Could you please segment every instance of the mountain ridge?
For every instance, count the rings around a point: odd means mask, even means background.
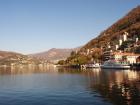
[[[34,57],[35,58],[44,60],[48,60],[52,61],[65,59],[70,56],[71,52],[73,51],[77,51],[82,47],[79,47],[75,48],[51,48],[50,50],[38,53],[33,54],[29,54],[30,57]]]

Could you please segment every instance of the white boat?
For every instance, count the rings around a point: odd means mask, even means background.
[[[121,62],[113,60],[109,60],[105,62],[103,63],[105,64],[101,65],[101,68],[106,69],[129,69],[130,67],[130,65],[124,62]]]
[[[98,63],[94,63],[96,64],[88,64],[87,63],[86,68],[99,68],[100,66],[100,64]]]

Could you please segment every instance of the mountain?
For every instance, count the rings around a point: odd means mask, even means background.
[[[71,56],[67,58],[66,62],[70,64],[82,64],[87,62],[93,60],[97,61],[102,58],[102,51],[107,48],[108,45],[110,45],[111,49],[114,50],[116,45],[119,45],[119,40],[125,32],[129,34],[127,36],[129,40],[122,43],[122,44],[118,49],[128,52],[131,52],[140,53],[140,12],[140,6],[137,6],[137,7],[133,9],[129,12],[122,18],[117,21],[117,22],[112,25],[107,29],[102,32],[95,38],[90,41],[80,49],[78,53]],[[136,47],[136,39],[137,37],[139,40],[137,43],[139,43],[138,47],[137,45]],[[87,56],[87,51],[92,51],[92,54],[88,54]],[[99,50],[94,50],[97,49]]]
[[[47,60],[51,61],[55,61],[65,59],[70,56],[71,52],[73,51],[77,51],[81,48],[79,46],[78,48],[66,49],[61,49],[53,48],[47,51],[39,53],[34,54],[30,54],[29,56],[39,59]]]
[[[0,60],[3,59],[10,57],[19,56],[23,55],[15,52],[4,51],[0,51]]]
[[[28,64],[31,63],[29,64],[34,63],[38,63],[38,60],[34,59],[30,57],[19,53],[6,51],[0,51],[0,65],[5,65],[18,64],[16,65],[21,64]]]
[[[5,65],[3,64],[9,65],[14,62],[18,61],[19,58],[24,58],[22,57],[26,56],[19,53],[6,51],[0,51],[0,65]]]

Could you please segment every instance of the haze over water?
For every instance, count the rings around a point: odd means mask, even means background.
[[[19,69],[1,68],[0,71],[0,105],[139,105],[140,101],[140,72],[138,71],[124,70],[125,71],[119,70],[102,70],[98,69],[86,70],[59,69],[49,68],[51,69],[39,68],[29,69],[25,68]]]

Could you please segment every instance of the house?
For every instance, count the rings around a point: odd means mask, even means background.
[[[119,45],[121,46],[123,41],[121,40],[123,39],[119,39]]]
[[[123,42],[127,41],[128,40],[127,36],[130,34],[128,32],[124,32],[124,34],[122,35],[120,35],[119,44],[121,46]]]
[[[120,61],[124,61],[129,63],[130,64],[137,63],[137,58],[140,57],[140,54],[129,53],[125,52],[126,53],[120,52],[112,52],[112,54],[111,55],[113,59]]]
[[[116,44],[115,49],[118,50],[119,46],[119,45]]]
[[[127,36],[129,35],[128,32],[124,32],[123,37],[123,41],[127,41]]]

